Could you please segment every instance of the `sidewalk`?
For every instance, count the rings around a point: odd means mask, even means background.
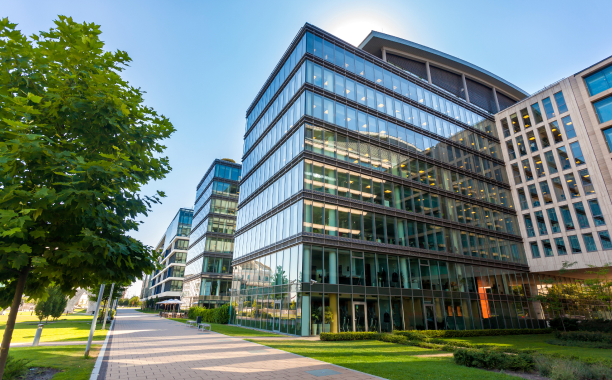
[[[212,332],[200,332],[183,324],[132,310],[119,309],[114,328],[111,334],[98,379],[163,380],[196,379],[316,379],[322,377],[326,379],[378,379],[380,378],[319,361],[252,343],[241,339]]]

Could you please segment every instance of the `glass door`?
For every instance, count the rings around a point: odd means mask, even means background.
[[[365,302],[353,302],[354,314],[353,312],[354,317],[353,324],[353,331],[358,332],[367,332],[367,310]]]
[[[436,330],[436,321],[435,314],[434,305],[425,305],[425,313],[427,329],[430,330]]]
[[[281,300],[276,300],[275,302],[274,300],[273,320],[273,331],[280,331],[281,308]]]

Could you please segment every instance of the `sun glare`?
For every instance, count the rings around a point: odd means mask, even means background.
[[[382,22],[375,17],[369,17],[367,18],[349,18],[345,21],[338,23],[335,27],[331,28],[330,33],[350,43],[355,46],[358,46],[372,30],[382,32],[389,34],[393,34],[391,27]]]

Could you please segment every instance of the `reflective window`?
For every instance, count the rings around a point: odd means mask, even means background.
[[[569,173],[565,175],[565,179],[569,190],[570,196],[570,198],[576,198],[580,197],[580,192],[579,194],[578,186],[573,173]]]
[[[582,202],[576,202],[578,203],[574,203],[574,207],[580,228],[589,228],[589,222]]]
[[[568,206],[560,206],[560,209],[562,217],[566,230],[567,231],[571,231],[575,230],[575,229],[571,214]]]
[[[533,207],[539,207],[540,205],[540,203],[536,187],[535,185],[530,185],[529,184],[528,189]]]
[[[574,126],[572,121],[569,115],[563,118],[562,119],[562,123],[564,127],[567,138],[570,139],[576,137],[576,134]]]
[[[529,161],[529,159],[524,159],[526,160],[522,160],[521,163],[523,167],[525,176],[527,182],[532,180],[534,179],[533,174]]]
[[[514,132],[517,133],[521,131],[521,128],[518,119],[517,114],[511,114],[510,117]]]
[[[581,179],[582,185],[586,195],[595,194],[594,186],[590,177],[588,169],[583,169],[578,172],[579,175]]]
[[[505,117],[501,119],[501,123],[504,136],[505,137],[509,137],[511,133],[509,127],[508,123],[506,118]]]
[[[538,177],[542,177],[545,176],[546,172],[545,171],[544,165],[540,156],[541,155],[535,155],[533,158],[535,170]]]
[[[542,148],[545,148],[550,146],[550,142],[548,138],[548,136],[546,130],[544,126],[538,128],[538,132],[542,146]]]
[[[608,89],[612,88],[612,66],[608,66],[584,78],[586,84],[590,95],[593,96]]]
[[[524,127],[526,129],[530,128],[531,126],[531,122],[529,114],[526,108],[525,108],[521,110],[520,111],[521,117],[523,121]]]
[[[597,251],[597,247],[592,233],[582,234],[585,247],[587,252],[590,252]]]
[[[551,243],[549,239],[544,239],[543,238],[542,243],[544,254],[545,257],[550,257],[554,256]]]
[[[575,142],[570,144],[570,145],[576,166],[579,166],[585,164],[585,160],[579,143],[578,141]]]
[[[600,123],[604,123],[612,119],[612,96],[608,96],[610,97],[605,98],[594,103],[593,105],[597,114]]]
[[[507,144],[507,151],[509,156],[509,160],[512,160],[516,158],[516,154],[514,148],[514,146],[512,140],[509,140],[505,143]]]
[[[515,186],[516,184],[520,184],[522,183],[522,179],[518,165],[519,164],[513,164],[511,165]]]
[[[560,237],[554,239],[557,250],[558,255],[560,256],[567,255],[567,252],[564,240],[562,237]]]
[[[542,181],[544,182],[540,182],[540,189],[542,193],[544,204],[549,204],[553,203],[552,195],[548,185],[548,181]]]
[[[542,115],[540,109],[539,103],[535,102],[537,103],[532,104],[531,107],[532,113],[534,116],[535,123],[538,124],[543,121]]]
[[[546,235],[548,234],[547,229],[542,211],[535,211],[534,214],[538,228],[538,231],[539,235]]]
[[[527,233],[528,237],[535,237],[535,232],[533,222],[530,214],[525,214],[524,216],[524,220]]]
[[[540,254],[537,242],[531,242],[530,245],[532,253],[532,257],[535,258],[539,258],[541,257]]]
[[[538,148],[535,136],[533,132],[533,131],[529,132],[528,132],[526,136],[528,140],[528,142],[531,152],[535,152],[539,149]]]
[[[565,196],[563,187],[559,176],[551,179],[553,184],[554,191],[558,202],[564,201],[566,200],[566,196]]]
[[[569,156],[568,156],[566,148],[563,146],[557,148],[557,152],[560,160],[561,166],[561,170],[564,170],[572,168],[571,167]]]
[[[612,152],[612,128],[608,128],[602,131],[607,144],[607,146],[609,150],[609,152]]]
[[[592,200],[588,200],[589,207],[590,207],[594,222],[596,226],[602,226],[606,224],[603,215],[602,211],[598,203],[597,199],[590,199]]]
[[[523,210],[529,209],[529,204],[528,204],[525,192],[523,188],[520,188],[516,191],[518,192],[519,200],[521,207],[522,211]]]
[[[524,141],[522,136],[517,136],[516,140],[520,155],[523,156],[527,154],[527,152]]]
[[[552,121],[549,125],[554,142],[557,143],[564,141],[557,121]]]
[[[554,174],[558,172],[557,166],[555,161],[553,151],[549,151],[544,153],[547,164],[548,169],[550,174]]]
[[[556,116],[555,113],[552,103],[549,97],[546,98],[542,100],[542,101],[546,115],[547,119],[548,119],[552,118]]]
[[[610,238],[610,235],[608,231],[599,231],[598,233],[602,247],[603,250],[607,250],[612,249],[612,242]]]
[[[558,109],[560,115],[568,111],[568,109],[562,92],[561,91],[554,94],[555,101],[557,105],[557,109]]]
[[[554,208],[552,208],[547,210],[547,213],[551,227],[551,233],[557,233],[561,232],[561,230],[558,218],[556,212]]]

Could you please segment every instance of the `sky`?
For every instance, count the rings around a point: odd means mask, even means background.
[[[27,35],[51,28],[58,15],[70,16],[77,21],[101,24],[106,50],[126,50],[134,62],[122,74],[132,85],[146,91],[145,103],[170,119],[177,131],[164,144],[173,169],[165,179],[147,184],[141,191],[150,196],[159,189],[168,196],[147,215],[139,219],[144,223],[130,234],[147,245],[156,246],[179,207],[193,208],[197,183],[215,158],[230,158],[241,161],[246,110],[301,27],[308,22],[356,46],[373,30],[397,36],[450,54],[488,70],[531,93],[612,55],[612,33],[609,27],[609,16],[612,12],[612,0],[555,1],[415,1],[411,0],[293,1],[112,1],[34,1],[0,0],[0,17],[6,17]],[[139,294],[139,283],[129,289],[129,294]]]

